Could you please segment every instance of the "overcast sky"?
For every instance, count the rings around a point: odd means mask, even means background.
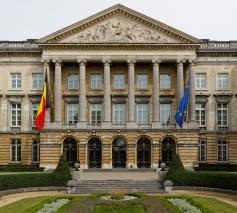
[[[0,40],[24,40],[28,38],[40,38],[96,13],[113,5],[119,3],[145,14],[164,23],[180,30],[197,38],[208,38],[214,40],[237,40],[237,0],[0,0]]]

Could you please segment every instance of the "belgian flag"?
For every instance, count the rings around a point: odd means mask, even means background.
[[[43,129],[44,128],[45,120],[45,116],[46,108],[50,108],[50,99],[49,86],[47,70],[46,70],[45,74],[45,78],[43,86],[43,92],[41,100],[37,113],[35,121],[36,129],[39,130]]]

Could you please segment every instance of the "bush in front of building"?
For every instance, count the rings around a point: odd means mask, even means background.
[[[28,164],[30,165],[26,164],[9,164],[7,165],[0,165],[0,172],[39,172],[44,170],[44,168],[37,166],[39,165]]]
[[[174,185],[179,186],[192,186],[201,187],[218,188],[234,190],[237,190],[237,174],[232,173],[218,172],[213,172],[191,171],[185,170],[179,156],[176,156],[171,164],[171,166],[167,174],[166,180],[167,179],[169,179],[173,181]]]
[[[229,163],[223,164],[224,163],[220,164],[213,164],[203,163],[199,163],[199,166],[197,167],[195,167],[195,171],[231,171],[229,172],[237,171],[237,164],[227,164]]]
[[[59,186],[66,186],[67,182],[71,179],[71,173],[67,163],[63,156],[61,157],[59,161],[58,165],[55,171],[51,173],[40,173],[22,174],[18,174],[0,175],[0,190],[4,190],[20,188],[35,187]]]

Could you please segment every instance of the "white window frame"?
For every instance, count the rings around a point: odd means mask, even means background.
[[[204,128],[206,127],[207,115],[206,107],[206,103],[203,103],[199,102],[201,103],[196,103],[195,113],[196,117],[196,120],[200,128]],[[202,118],[202,114],[204,110],[204,120]],[[203,122],[204,121],[204,124],[202,124]],[[204,104],[204,108],[203,106]]]
[[[35,90],[39,90],[43,89],[43,83],[44,85],[43,78],[43,74],[41,73],[32,73],[32,89]],[[35,83],[37,84],[34,84]]]
[[[16,129],[14,128],[19,129],[20,129],[22,125],[22,103],[17,102],[15,103],[16,102],[11,102],[10,105],[10,127]],[[16,124],[14,126],[13,123],[13,109],[15,112],[15,113],[16,121],[15,119]],[[20,115],[20,125],[18,125],[18,118]],[[16,105],[16,107],[14,110],[13,107],[13,105]],[[20,109],[18,109],[18,105],[20,105]]]
[[[206,78],[206,73],[196,73],[195,76],[195,89],[199,90],[206,89],[206,81],[207,83]]]
[[[102,89],[103,79],[103,78],[102,74],[91,74],[91,89],[95,90],[98,89]]]
[[[171,124],[172,110],[172,104],[170,103],[160,103],[160,122],[165,125],[167,125]],[[168,110],[164,108],[165,109],[162,109],[163,105],[165,108],[165,106],[169,106],[169,110],[171,111],[168,111]],[[163,116],[167,119],[165,123],[165,121],[162,121],[162,116]],[[168,112],[170,112],[170,113],[168,116]]]
[[[171,84],[171,74],[167,73],[163,73],[159,75],[160,79],[159,81],[160,87],[160,89],[163,90],[167,90],[171,89],[172,85]],[[165,81],[164,82],[164,78],[162,82],[162,76],[168,76],[170,77],[165,79],[165,80],[169,80],[170,81]]]
[[[228,73],[217,73],[216,82],[216,86],[217,90],[228,90],[229,88],[229,77]],[[224,82],[226,79],[226,83]]]
[[[102,119],[102,106],[101,104],[97,104],[94,103],[90,104],[90,124],[94,126],[98,126],[101,125]],[[96,113],[94,114],[94,116],[92,112]]]
[[[68,88],[69,90],[78,89],[79,87],[79,75],[75,73],[70,73],[72,74],[68,74],[68,79],[67,84],[68,82]]]
[[[218,140],[217,145],[217,161],[220,162],[228,161],[229,159],[229,144],[227,140],[224,140],[220,139],[222,140]],[[224,159],[224,153],[226,150],[225,157]],[[224,148],[225,146],[225,150]],[[219,155],[220,154],[222,155]]]
[[[220,129],[228,129],[229,121],[229,111],[228,113],[229,109],[229,103],[217,103],[216,107],[217,105],[216,115],[217,127]],[[219,111],[221,113],[220,117],[221,117],[220,123],[222,124],[219,124],[218,116],[219,114],[218,115]],[[224,124],[225,119],[224,121],[223,117],[224,119],[224,112],[226,112],[226,124]],[[226,106],[226,108],[222,106],[225,104]],[[217,106],[220,105],[221,105],[221,107]]]
[[[22,73],[12,73],[10,74],[11,78],[9,79],[11,79],[10,86],[11,84],[11,89],[13,89],[17,90],[22,89]]]
[[[136,106],[136,118],[137,124],[141,125],[145,125],[149,124],[149,104],[145,103],[137,103]]]
[[[137,74],[136,77],[136,88],[139,89],[144,90],[148,89],[148,75],[146,74]]]
[[[67,125],[76,125],[78,122],[79,117],[79,113],[77,112],[79,112],[78,105],[77,103],[67,103],[66,106],[66,119]],[[72,119],[69,118],[72,117]],[[71,116],[70,114],[71,112]],[[75,119],[76,118],[78,119]]]
[[[199,146],[198,150],[199,154],[198,158],[199,162],[204,162],[206,161],[207,153],[207,144],[206,140],[200,139],[199,142]]]
[[[14,163],[21,163],[22,158],[21,149],[21,139],[17,138],[12,138],[11,141],[11,162]],[[14,148],[14,154],[13,151],[13,146]],[[18,155],[20,152],[20,156]]]
[[[123,74],[114,74],[113,77],[113,88],[116,89],[120,90],[121,89],[125,89],[125,75]],[[117,76],[117,80],[116,78]]]
[[[126,108],[125,104],[114,103],[113,106],[113,124],[116,125],[122,125],[126,123]],[[118,115],[116,114],[117,112],[118,114]],[[116,119],[117,118],[119,119]]]

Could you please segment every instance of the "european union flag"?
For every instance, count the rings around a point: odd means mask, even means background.
[[[182,128],[183,124],[184,120],[185,122],[186,116],[188,103],[189,97],[190,80],[190,76],[186,87],[184,93],[184,95],[181,100],[180,103],[179,107],[177,113],[176,111],[175,119],[179,126]]]

